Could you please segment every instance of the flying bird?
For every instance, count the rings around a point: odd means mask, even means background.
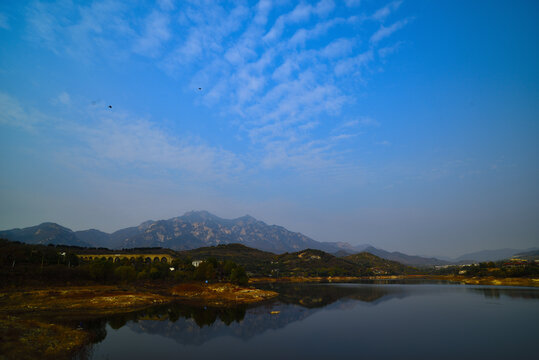
[[[112,106],[110,105],[107,107],[110,109],[112,109]]]
[[[203,89],[201,88],[200,86],[198,89],[199,91]]]

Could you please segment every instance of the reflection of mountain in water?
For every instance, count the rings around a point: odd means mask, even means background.
[[[128,324],[128,327],[135,332],[142,332],[161,335],[173,339],[182,344],[196,345],[200,345],[214,338],[225,336],[230,336],[245,339],[247,339],[268,330],[281,328],[292,322],[299,321],[309,316],[314,311],[294,305],[287,305],[276,303],[247,309],[243,318],[240,322],[234,322],[227,324],[215,313],[219,309],[204,308],[196,310],[205,315],[206,319],[210,319],[214,321],[206,326],[200,324],[194,317],[186,318],[180,318],[176,321],[155,321],[155,320],[132,322]],[[280,311],[280,314],[271,314],[271,311]],[[198,317],[203,316],[199,314]]]
[[[245,339],[251,338],[268,330],[282,328],[293,322],[301,321],[317,312],[323,307],[335,308],[346,307],[352,302],[360,301],[375,304],[397,297],[401,298],[407,296],[407,292],[401,287],[387,288],[375,286],[340,286],[312,284],[274,284],[265,286],[281,293],[278,300],[249,308],[226,309],[185,307],[180,306],[176,309],[173,305],[167,309],[167,313],[152,317],[146,316],[139,317],[137,321],[128,323],[129,328],[134,331],[161,335],[173,339],[182,344],[202,344],[214,338],[225,336],[230,336]],[[233,320],[232,314],[240,315]],[[273,315],[271,311],[280,313]]]
[[[355,300],[375,304],[397,297],[402,298],[408,295],[408,291],[403,287],[385,287],[360,284],[267,284],[262,288],[275,291],[279,293],[279,300],[286,304],[294,304],[309,308],[323,307],[333,303],[339,300]]]
[[[138,312],[113,316],[105,319],[96,319],[80,322],[84,328],[91,329],[94,334],[94,342],[101,342],[106,336],[106,324],[116,330],[126,325],[135,332],[154,334],[173,339],[179,343],[186,345],[201,345],[217,337],[230,336],[246,340],[270,330],[284,328],[289,324],[303,320],[323,309],[345,309],[358,305],[376,306],[392,299],[401,299],[413,295],[450,291],[462,291],[490,297],[508,296],[512,298],[539,299],[539,291],[531,289],[481,287],[424,285],[401,285],[393,282],[391,286],[381,286],[377,284],[269,284],[260,287],[276,291],[280,294],[278,299],[249,307],[243,306],[228,308],[199,307],[182,304],[171,304],[154,307]]]

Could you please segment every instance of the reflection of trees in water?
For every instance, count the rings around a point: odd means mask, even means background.
[[[125,325],[128,321],[138,322],[143,321],[169,321],[173,323],[177,322],[180,318],[185,319],[192,319],[199,327],[210,326],[218,320],[229,326],[233,322],[239,322],[244,318],[246,310],[244,306],[222,308],[193,306],[182,304],[173,304],[175,303],[148,308],[142,311],[125,314],[110,316],[106,320],[112,329],[118,329]]]
[[[282,328],[293,322],[301,321],[317,312],[323,307],[343,300],[368,302],[375,305],[384,299],[406,296],[406,292],[400,287],[388,289],[375,286],[351,286],[304,284],[270,284],[263,287],[280,292],[280,299],[249,307],[227,308],[210,308],[182,306],[169,308],[168,321],[160,321],[163,317],[140,317],[137,323],[128,323],[129,328],[136,332],[156,334],[173,339],[179,343],[193,345],[200,345],[216,337],[229,336],[247,339],[269,330]],[[278,310],[278,314],[271,313]]]
[[[172,338],[181,343],[190,344],[201,344],[215,337],[227,335],[246,339],[268,330],[281,328],[293,322],[300,321],[313,314],[320,308],[331,304],[343,299],[356,300],[364,302],[376,303],[384,298],[402,297],[405,292],[397,288],[391,289],[375,286],[345,286],[326,284],[268,284],[260,287],[280,292],[279,301],[272,301],[256,305],[221,308],[196,306],[178,303],[157,306],[140,311],[124,314],[113,315],[104,318],[83,320],[79,322],[71,321],[71,325],[82,327],[90,333],[92,343],[99,343],[107,336],[106,326],[107,322],[111,328],[117,330],[127,325],[134,331],[161,335]],[[271,314],[276,309],[280,314]]]
[[[280,301],[287,304],[294,304],[309,308],[323,307],[342,299],[351,299],[363,302],[377,302],[383,298],[404,297],[407,293],[402,287],[388,288],[390,287],[352,285],[350,286],[343,285],[317,284],[282,284],[275,283],[271,284],[266,284],[260,287],[268,290],[272,290],[278,292]]]
[[[290,323],[301,320],[311,315],[315,310],[303,308],[295,305],[288,305],[277,302],[270,302],[257,307],[220,309],[210,308],[199,308],[187,316],[182,316],[174,323],[167,321],[141,321],[128,323],[129,328],[134,332],[156,334],[173,339],[181,344],[200,345],[214,338],[225,336],[248,339],[270,329],[279,329]],[[280,314],[270,314],[276,310],[280,310]]]
[[[484,287],[478,288],[470,288],[471,292],[483,294],[487,298],[499,298],[502,296],[506,296],[511,298],[530,299],[539,299],[539,292],[535,289],[516,289],[512,288],[510,289],[506,288]]]
[[[378,286],[371,284],[266,284],[256,287],[278,291],[279,299],[255,305],[223,308],[204,307],[182,304],[171,304],[158,306],[131,313],[112,316],[102,319],[95,319],[81,322],[83,328],[91,331],[94,343],[102,341],[106,336],[106,323],[115,330],[127,325],[134,332],[156,334],[173,339],[181,344],[200,345],[214,338],[228,336],[248,339],[269,330],[282,328],[293,322],[301,321],[317,312],[323,307],[335,304],[339,307],[360,302],[376,306],[381,303],[394,298],[402,298],[415,294],[424,294],[436,291],[450,291],[447,287],[400,286],[391,281],[397,286]],[[490,298],[504,295],[514,298],[522,298],[535,299],[539,298],[539,291],[531,289],[508,289],[488,287],[466,289]],[[271,311],[280,311],[273,315]]]

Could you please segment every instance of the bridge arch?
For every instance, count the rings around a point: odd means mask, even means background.
[[[122,262],[135,262],[140,261],[148,263],[171,263],[174,258],[172,255],[163,253],[161,254],[128,254],[122,253],[120,254],[78,254],[77,256],[81,259],[87,261],[94,261],[99,259],[103,259],[106,261],[110,261],[115,263]]]

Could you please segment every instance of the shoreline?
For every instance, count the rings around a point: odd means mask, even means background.
[[[386,275],[384,276],[361,276],[357,277],[351,276],[323,277],[304,277],[300,276],[290,277],[271,278],[267,277],[253,278],[249,279],[249,284],[270,283],[335,283],[352,282],[366,280],[440,280],[470,285],[514,286],[531,287],[539,287],[539,278],[507,278],[485,277],[469,277],[458,275]]]
[[[9,288],[0,289],[0,338],[4,339],[0,345],[0,353],[8,358],[29,359],[35,358],[66,359],[70,358],[76,353],[85,349],[92,342],[91,333],[66,325],[62,320],[75,319],[79,317],[96,318],[134,312],[155,306],[177,302],[200,306],[227,307],[242,304],[250,304],[272,299],[278,296],[276,292],[258,289],[251,286],[264,283],[340,283],[370,280],[379,281],[390,280],[434,280],[473,285],[516,286],[539,287],[539,279],[521,278],[472,277],[448,275],[391,275],[389,276],[292,277],[272,278],[250,278],[249,283],[250,287],[234,285],[229,283],[185,283],[177,285],[169,284],[147,284],[135,286],[107,285],[65,286]]]
[[[169,284],[154,284],[149,286],[129,287],[110,285],[32,287],[0,289],[0,353],[2,358],[33,359],[37,358],[52,359],[68,359],[78,352],[83,350],[93,341],[90,332],[64,324],[65,319],[94,318],[125,314],[175,302],[182,302],[205,306],[222,307],[253,303],[276,297],[278,294],[274,292],[224,283],[213,284],[183,284],[176,286]]]

